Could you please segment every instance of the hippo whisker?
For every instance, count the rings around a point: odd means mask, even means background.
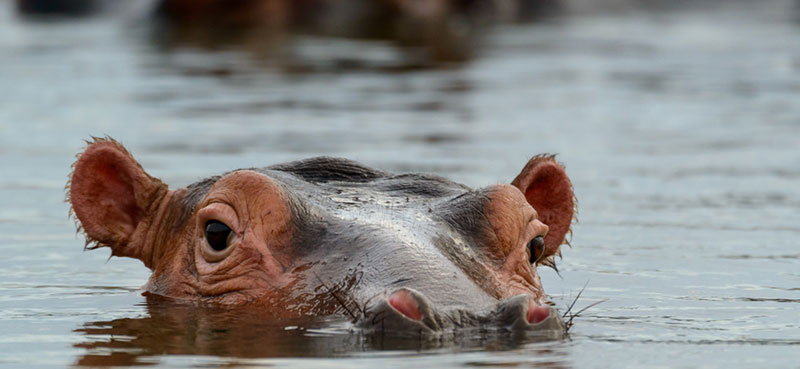
[[[609,299],[604,299],[599,301],[598,301],[591,304],[583,308],[576,313],[570,315],[570,319],[566,322],[566,326],[568,330],[571,326],[572,326],[574,318],[579,317],[581,313],[582,313],[590,308],[591,308],[605,302],[609,301]]]
[[[566,317],[571,311],[574,307],[576,303],[581,296],[585,289],[588,285],[589,281],[587,281],[575,298],[572,303],[568,306],[566,311],[565,312],[562,316],[562,318],[566,318]]]
[[[377,320],[380,319],[380,320],[382,327],[385,320],[385,316],[388,312],[388,310],[382,310],[374,315],[371,320],[371,321],[373,325],[377,325]]]
[[[552,256],[542,261],[540,264],[549,267],[553,269],[561,279],[563,279],[556,265],[555,260]]]
[[[569,314],[569,320],[564,324],[568,330],[573,324],[574,318],[579,317],[581,313],[585,312],[587,310],[604,302],[610,301],[608,299],[604,299],[593,303],[581,309],[577,312],[573,314],[571,312],[578,300],[581,296],[583,292],[588,285],[588,280],[562,316],[562,319],[565,319]]]
[[[395,286],[393,285],[398,285],[402,283],[407,282],[413,280],[410,278],[400,278],[390,283],[390,285]]]
[[[384,293],[376,293],[365,301],[362,305],[363,309],[361,310],[363,315],[366,316],[371,307],[375,306],[374,305],[370,305],[374,299],[380,296],[384,295]]]
[[[353,312],[337,294],[337,293],[341,288],[341,286],[337,286],[337,289],[333,289],[328,286],[316,273],[313,273],[317,279],[331,296],[337,301],[348,314],[352,319],[353,322],[357,322],[358,318]],[[357,310],[361,310],[357,303],[356,302]]]

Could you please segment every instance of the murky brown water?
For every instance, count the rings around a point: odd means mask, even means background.
[[[222,40],[193,31],[165,33],[142,20],[143,1],[98,16],[52,20],[18,17],[12,1],[0,1],[0,276],[0,367],[28,367],[156,364],[169,367],[262,366],[311,367],[408,367],[534,366],[549,367],[797,367],[800,355],[800,5],[790,1],[702,3],[660,7],[658,1],[624,5],[611,11],[598,5],[576,4],[577,11],[533,23],[495,27],[473,46],[438,59],[425,45],[409,50],[378,39],[361,40],[297,34],[272,38],[235,35]],[[336,323],[320,321],[298,327],[261,325],[236,313],[149,303],[137,292],[149,273],[137,260],[108,259],[108,250],[84,252],[62,199],[69,167],[88,136],[108,134],[124,142],[150,172],[176,187],[233,168],[265,165],[320,154],[349,157],[386,170],[433,172],[476,187],[510,180],[531,154],[557,152],[573,180],[580,203],[579,223],[574,229],[573,248],[564,251],[560,278],[549,269],[542,271],[545,287],[562,309],[588,283],[578,306],[609,300],[578,317],[567,341],[542,341],[477,336],[446,344],[399,341],[364,341]]]

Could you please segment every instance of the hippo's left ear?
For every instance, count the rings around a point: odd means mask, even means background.
[[[560,245],[565,242],[565,238],[570,229],[575,213],[575,200],[571,182],[568,177],[563,166],[555,160],[553,155],[541,155],[531,158],[518,176],[510,183],[518,188],[525,196],[528,202],[538,212],[538,219],[550,227],[545,239],[545,254],[556,254]]]

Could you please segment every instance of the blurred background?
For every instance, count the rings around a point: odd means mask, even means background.
[[[0,367],[46,367],[156,364],[169,367],[248,366],[360,367],[447,366],[634,367],[797,367],[800,331],[800,2],[793,0],[736,1],[583,0],[0,0],[0,276]],[[442,175],[475,187],[511,181],[532,154],[557,153],[572,179],[580,206],[571,249],[565,247],[560,276],[549,269],[540,270],[546,290],[563,311],[585,285],[578,307],[608,299],[577,318],[568,340],[552,342],[474,342],[466,346],[385,346],[360,343],[333,328],[275,338],[275,329],[241,336],[233,326],[215,326],[216,317],[149,306],[138,291],[150,274],[137,260],[109,259],[108,249],[84,253],[63,199],[71,164],[90,136],[110,135],[124,143],[148,171],[176,188],[233,168],[260,166],[317,155],[345,156],[391,172],[418,171]]]

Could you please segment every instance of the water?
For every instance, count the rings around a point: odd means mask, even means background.
[[[158,38],[142,19],[143,1],[96,16],[45,21],[17,16],[11,0],[0,3],[0,275],[0,367],[49,367],[154,364],[166,367],[267,366],[304,367],[473,367],[477,366],[600,367],[797,367],[800,360],[800,104],[800,4],[777,1],[704,3],[671,6],[593,5],[577,3],[564,15],[529,24],[500,26],[487,32],[466,61],[431,61],[386,41],[341,39],[310,35],[292,35],[266,53],[260,43],[246,40],[216,44],[191,35]],[[578,316],[567,340],[545,341],[467,338],[454,345],[414,342],[363,342],[322,321],[309,327],[253,326],[234,314],[147,303],[138,290],[149,274],[138,260],[108,259],[108,249],[84,253],[63,199],[63,188],[75,155],[89,136],[106,134],[123,141],[149,172],[175,188],[232,168],[259,166],[321,154],[352,158],[386,170],[432,172],[478,187],[511,180],[530,156],[542,152],[558,153],[573,181],[579,201],[579,222],[574,228],[573,248],[565,248],[560,277],[547,268],[542,271],[545,289],[562,309],[587,285],[577,307],[608,299]]]

